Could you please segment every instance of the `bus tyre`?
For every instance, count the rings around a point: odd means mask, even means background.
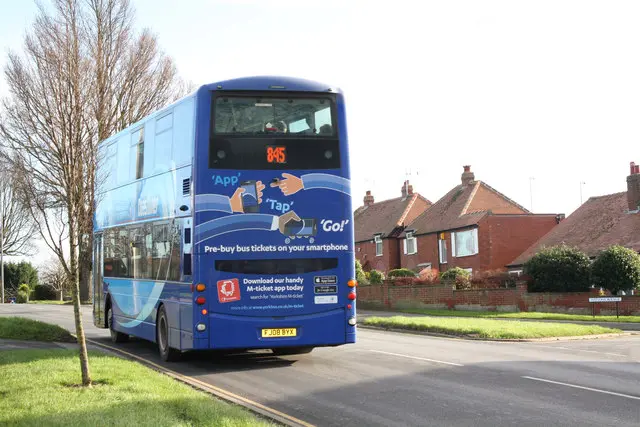
[[[171,362],[178,361],[181,355],[180,351],[169,346],[169,324],[164,305],[162,305],[159,310],[157,321],[157,341],[161,358],[164,362]]]
[[[111,307],[109,307],[107,313],[107,318],[108,326],[110,333],[111,339],[113,343],[120,343],[128,341],[129,335],[113,330],[113,312]]]
[[[313,351],[314,347],[291,347],[287,348],[273,348],[272,351],[275,355],[281,356],[286,355],[290,355],[307,354]]]

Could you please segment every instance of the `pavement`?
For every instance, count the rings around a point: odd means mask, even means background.
[[[581,341],[517,343],[471,341],[360,329],[357,344],[333,348],[321,348],[308,355],[276,357],[267,351],[224,356],[213,352],[187,354],[184,361],[171,364],[161,362],[154,344],[135,339],[117,347],[183,374],[250,399],[319,426],[365,425],[370,426],[600,426],[608,425],[637,427],[640,423],[640,336]],[[58,324],[73,331],[72,306],[0,305],[0,315],[17,315]],[[108,331],[93,327],[90,307],[82,307],[86,337],[110,345]]]

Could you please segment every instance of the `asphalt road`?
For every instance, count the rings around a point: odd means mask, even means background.
[[[525,343],[480,342],[392,333],[360,329],[357,344],[337,348],[317,349],[307,356],[275,357],[268,352],[225,356],[208,353],[192,354],[178,364],[164,364],[173,370],[235,393],[319,426],[543,426],[640,426],[640,336],[611,339]],[[18,315],[55,323],[73,330],[71,306],[17,305],[0,305],[0,315]],[[154,344],[133,340],[119,347],[162,365]],[[93,328],[90,307],[83,307],[87,337],[109,343],[107,330]]]

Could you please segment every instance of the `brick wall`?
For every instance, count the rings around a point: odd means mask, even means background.
[[[479,236],[481,247],[486,248],[488,257],[483,260],[482,267],[485,271],[504,268],[517,257],[557,225],[556,215],[489,215],[481,220],[479,226]]]
[[[376,249],[374,241],[366,242],[360,242],[355,244],[355,258],[360,261],[365,271],[369,271],[375,269],[386,273],[391,269],[398,268],[400,264],[398,248],[399,248],[399,240],[394,238],[390,239],[383,239],[383,252],[382,256],[376,256]]]
[[[518,284],[516,288],[502,289],[468,290],[455,290],[449,285],[421,285],[395,286],[388,281],[381,285],[367,285],[358,287],[358,300],[361,307],[378,307],[388,309],[412,307],[443,308],[462,310],[509,311],[552,312],[578,314],[591,314],[594,307],[596,314],[610,315],[615,313],[616,308],[615,303],[598,303],[594,306],[588,302],[588,297],[597,296],[595,290],[591,292],[563,293],[528,293],[525,284]],[[640,295],[623,296],[619,306],[619,315],[640,315]]]

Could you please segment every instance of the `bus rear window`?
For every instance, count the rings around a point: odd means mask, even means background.
[[[220,96],[215,99],[213,110],[214,133],[224,135],[262,135],[293,136],[298,137],[303,136],[318,137],[335,136],[336,130],[333,122],[332,101],[328,98],[301,98],[297,97],[285,98],[237,96]]]

